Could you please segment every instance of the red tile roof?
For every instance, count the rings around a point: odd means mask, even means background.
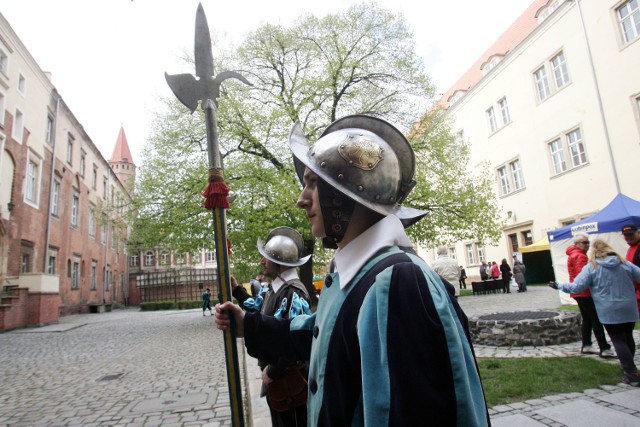
[[[129,163],[134,164],[132,157],[123,127],[121,127],[119,133],[115,147],[110,160],[108,161],[113,163],[118,162],[125,162]]]
[[[454,93],[459,90],[466,91],[470,89],[474,86],[483,78],[482,65],[488,61],[494,55],[503,56],[507,54],[520,43],[537,27],[538,23],[537,15],[539,10],[548,4],[552,0],[535,0],[509,28],[496,40],[492,46],[488,48],[455,84],[445,92],[437,103],[447,109],[450,104],[449,100]]]

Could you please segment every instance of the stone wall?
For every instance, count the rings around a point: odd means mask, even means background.
[[[538,311],[495,313],[488,315],[484,315],[469,319],[469,324],[473,342],[477,344],[497,346],[542,346],[580,341],[581,337],[581,315],[577,312],[560,310],[562,311]]]

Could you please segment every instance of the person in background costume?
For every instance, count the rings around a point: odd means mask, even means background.
[[[238,335],[243,335],[248,352],[274,361],[284,356],[310,360],[308,414],[309,426],[414,426],[427,424],[441,426],[488,426],[490,422],[465,315],[438,275],[420,258],[408,249],[413,246],[404,229],[421,219],[427,212],[400,206],[414,186],[415,157],[412,148],[402,133],[385,121],[364,115],[346,116],[332,123],[312,146],[308,144],[299,124],[294,125],[289,142],[303,189],[296,204],[306,212],[314,235],[322,238],[326,248],[337,248],[315,314],[287,321],[244,311],[230,302],[216,306],[216,325],[223,330],[229,327],[231,311]]]
[[[211,293],[210,288],[206,288],[206,291],[202,294],[201,298],[203,302],[202,308],[203,312],[203,316],[207,315],[205,313],[207,309],[210,311],[211,315],[213,315],[213,313],[210,302],[211,300]]]
[[[257,243],[258,250],[262,256],[260,263],[265,273],[271,280],[271,285],[262,287],[258,296],[254,299],[232,276],[233,295],[245,309],[281,319],[292,319],[302,314],[311,314],[309,307],[309,297],[305,287],[298,277],[296,267],[303,265],[309,260],[310,256],[301,257],[304,247],[302,235],[291,227],[276,227],[270,232],[264,246],[260,238]],[[269,361],[258,358],[258,364],[262,371],[262,383],[261,397],[267,396],[273,427],[295,427],[306,426],[307,416],[306,398],[303,404],[292,404],[285,410],[272,400],[273,392],[269,395],[269,387],[279,387],[278,382],[299,381],[305,382],[302,387],[306,388],[307,368],[306,364],[295,359],[281,358]]]
[[[640,387],[640,375],[634,362],[634,357],[636,349],[633,334],[634,327],[639,318],[636,302],[633,281],[640,281],[640,268],[631,263],[615,252],[613,248],[605,241],[601,239],[595,239],[592,245],[589,261],[572,283],[559,284],[555,282],[549,282],[552,288],[574,293],[590,288],[594,303],[600,320],[609,334],[624,373],[622,381],[627,384]]]

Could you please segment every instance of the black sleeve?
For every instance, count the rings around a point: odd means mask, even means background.
[[[252,356],[272,364],[276,364],[281,359],[306,361],[310,359],[310,354],[312,338],[312,331],[308,330],[301,330],[291,331],[290,328],[291,319],[281,319],[257,313],[246,312],[244,319],[244,327],[245,343],[248,353]]]
[[[252,296],[248,294],[246,290],[243,285],[238,285],[232,290],[232,294],[242,308],[244,309],[244,308],[243,304],[245,300],[251,297]]]

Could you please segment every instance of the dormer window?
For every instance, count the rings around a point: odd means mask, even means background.
[[[549,1],[546,6],[543,7],[539,9],[536,15],[538,19],[539,23],[541,23],[548,17],[559,7],[562,2],[561,0],[549,0]]]
[[[483,76],[488,74],[501,60],[503,56],[504,55],[492,55],[487,62],[485,62],[482,66],[482,68]]]
[[[453,94],[449,99],[449,103],[452,104],[453,104],[463,97],[466,92],[465,90],[456,90]]]

